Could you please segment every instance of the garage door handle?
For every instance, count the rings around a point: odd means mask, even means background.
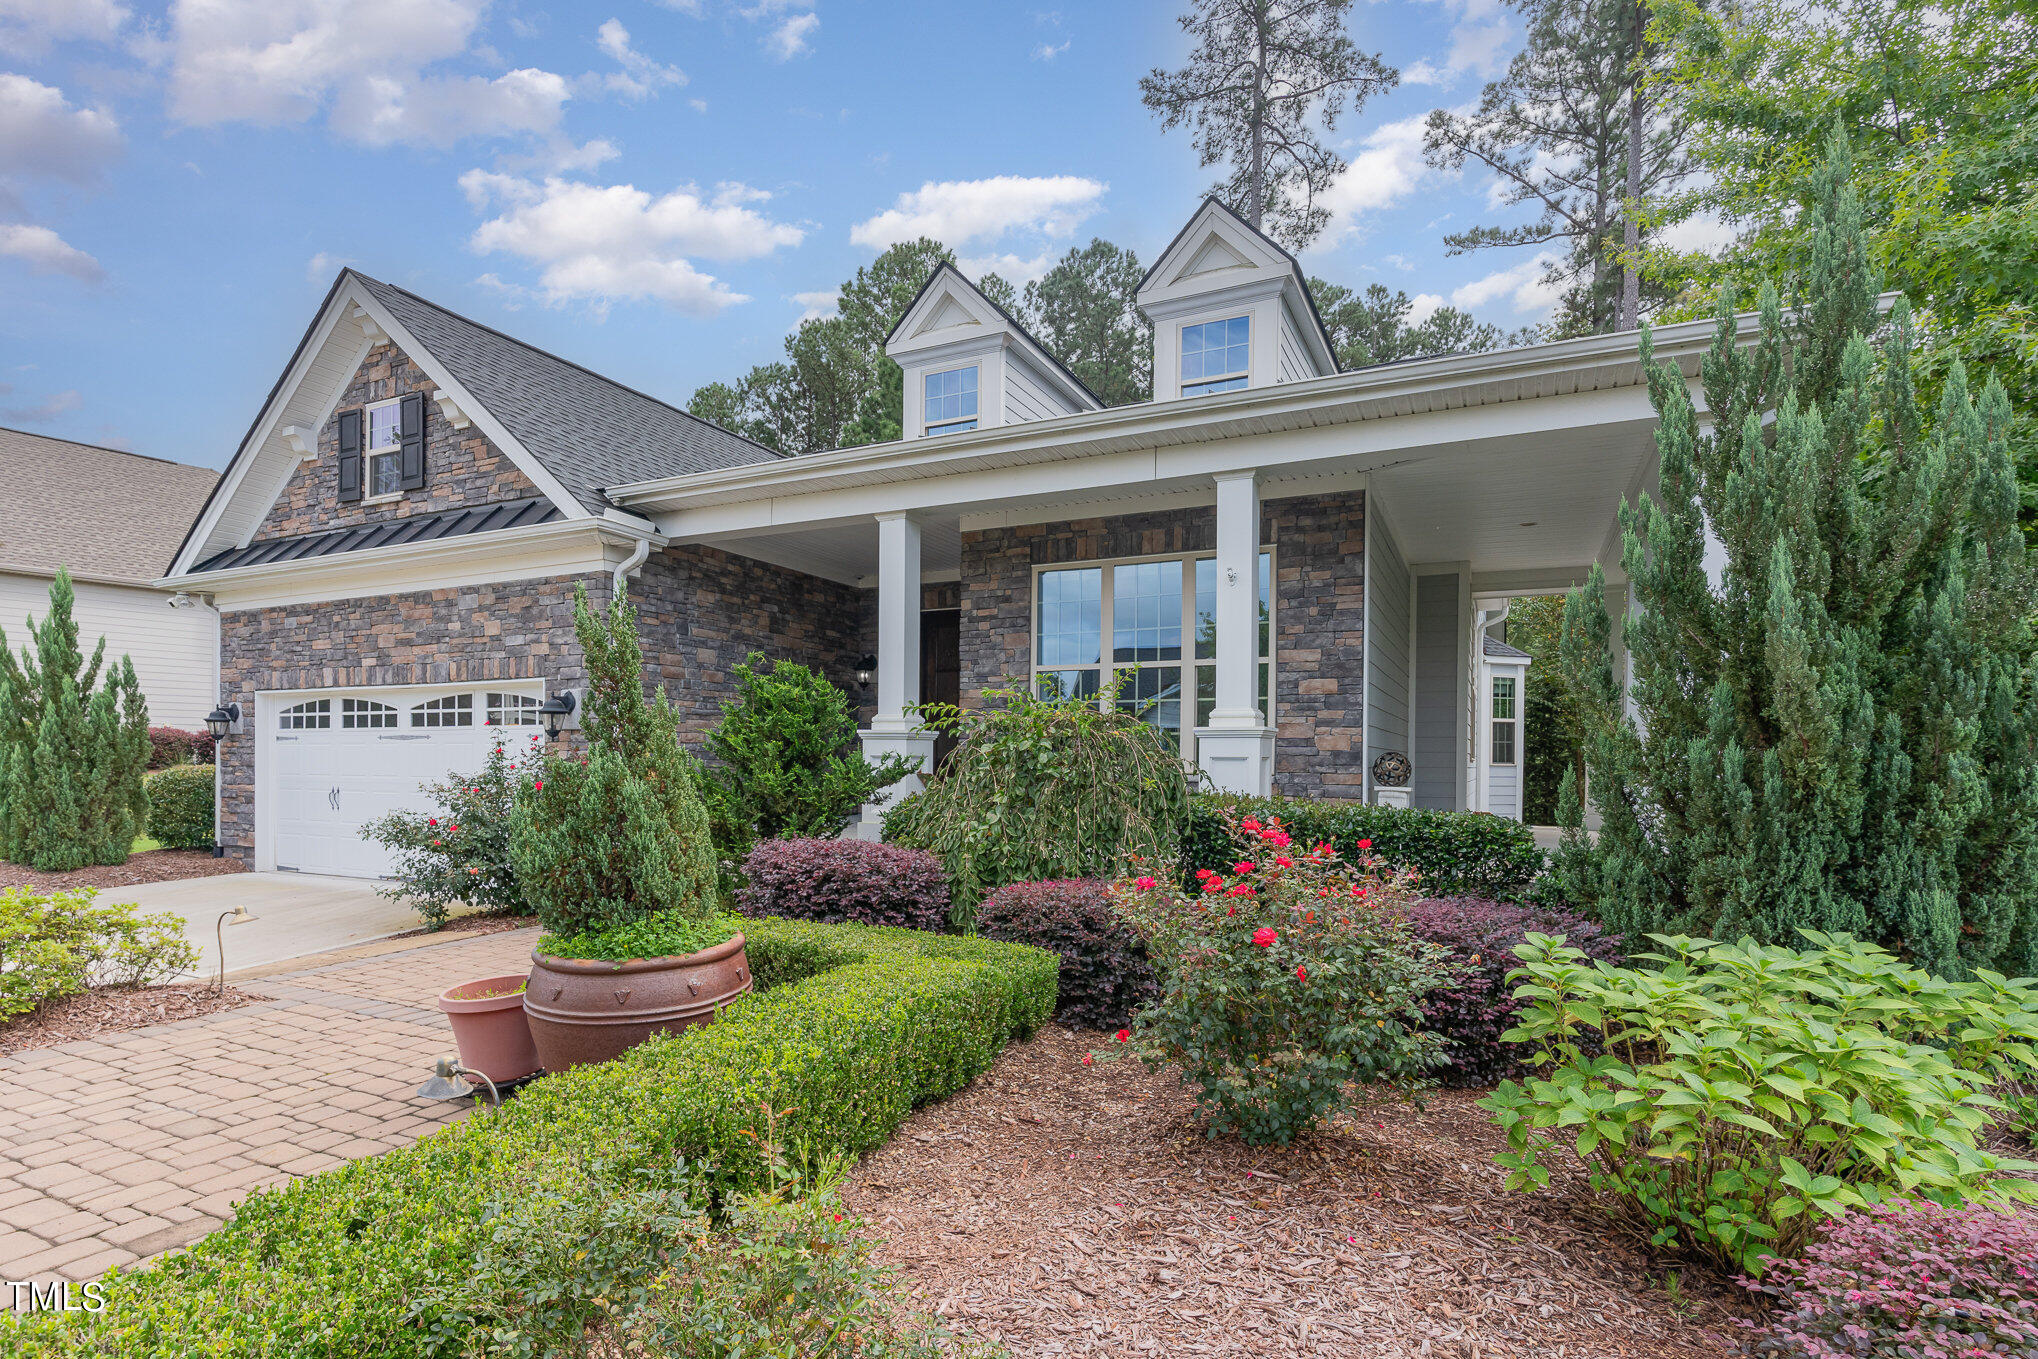
[[[336,811],[340,809],[340,786],[334,786],[329,793],[329,806]]]

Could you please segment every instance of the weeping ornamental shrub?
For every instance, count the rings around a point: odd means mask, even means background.
[[[49,591],[50,607],[40,625],[29,622],[30,645],[13,654],[0,627],[0,859],[50,873],[125,862],[149,812],[142,779],[151,753],[146,705],[130,660],[107,663],[103,637],[86,662],[73,616],[74,593],[68,573],[60,569]]]
[[[643,688],[643,660],[634,610],[620,591],[605,615],[594,610],[581,586],[575,596],[575,632],[586,659],[588,685],[582,718],[585,755],[549,755],[512,814],[511,853],[524,896],[550,935],[570,936],[622,925],[659,913],[702,921],[715,912],[716,866],[708,820],[690,765],[678,742],[676,717],[664,692],[648,703]]]
[[[1870,943],[1807,931],[1810,950],[1652,935],[1662,952],[1634,955],[1649,967],[1615,968],[1543,934],[1518,947],[1518,1023],[1502,1039],[1527,1045],[1536,1074],[1523,1083],[1507,1080],[1482,1104],[1508,1136],[1508,1187],[1532,1191],[1549,1185],[1551,1159],[1576,1159],[1615,1211],[1650,1232],[1653,1244],[1695,1254],[1729,1271],[1763,1272],[1768,1258],[1800,1255],[1819,1220],[1904,1195],[1944,1203],[2038,1198],[2037,1164],[1993,1156],[1977,1147],[1977,1136],[2001,1107],[1993,1088],[2038,1070],[2038,981],[1978,970],[1973,981],[1953,982],[1905,965]]]
[[[1914,333],[1908,305],[1898,300],[1878,359],[1876,297],[1844,140],[1836,135],[1822,171],[1804,302],[1788,319],[1772,287],[1760,295],[1761,338],[1751,351],[1736,345],[1731,293],[1702,372],[1712,424],[1704,430],[1678,369],[1649,363],[1662,472],[1655,494],[1622,509],[1623,561],[1637,611],[1626,622],[1638,723],[1629,720],[1614,670],[1604,584],[1598,569],[1568,603],[1561,655],[1583,728],[1591,794],[1604,820],[1595,846],[1580,829],[1581,802],[1569,772],[1561,798],[1568,830],[1557,872],[1572,899],[1618,934],[1685,933],[1793,944],[1799,928],[1854,933],[1949,976],[1986,966],[2017,975],[2038,971],[2038,688],[2030,667],[2038,589],[2018,521],[2018,489],[2008,453],[2012,408],[1995,379],[1975,399],[1956,360],[1929,419],[1913,392]],[[1704,567],[1709,528],[1726,552],[1717,590]]]
[[[755,652],[732,670],[738,686],[738,699],[721,704],[722,720],[705,734],[706,750],[712,761],[703,774],[703,787],[717,831],[717,846],[723,857],[740,858],[759,840],[834,836],[873,795],[915,771],[915,762],[894,754],[875,765],[866,762],[859,747],[857,727],[844,692],[824,676],[804,666],[779,659],[764,669],[765,657]]]
[[[920,793],[893,809],[884,822],[885,839],[936,853],[948,867],[957,925],[968,925],[977,904],[989,893],[1013,882],[1116,876],[1131,858],[1157,860],[1173,857],[1189,812],[1189,787],[1179,756],[1138,715],[1100,706],[1097,699],[1039,697],[1019,688],[987,689],[985,708],[967,710],[929,704],[926,721],[955,733],[959,741],[940,774]]]

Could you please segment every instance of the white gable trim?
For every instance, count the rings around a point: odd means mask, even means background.
[[[376,342],[386,338],[422,369],[444,396],[449,398],[569,520],[591,518],[591,513],[474,398],[417,339],[351,275],[338,288],[224,474],[220,486],[179,553],[170,575],[180,575],[221,550],[247,545],[303,460],[300,450],[306,432],[324,429],[353,375]],[[316,366],[334,364],[336,354],[345,374],[320,400],[315,421],[301,414],[285,419]],[[235,510],[244,516],[241,527],[222,542],[223,526]],[[265,475],[265,464],[277,465]]]
[[[1102,410],[1101,402],[1066,373],[1062,366],[952,265],[939,264],[886,341],[885,352],[905,369],[919,364],[922,373],[1003,349],[1012,349],[1037,378],[1078,411]],[[908,391],[908,415],[913,409]]]

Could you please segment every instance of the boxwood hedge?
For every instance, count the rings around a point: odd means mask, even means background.
[[[765,1105],[774,1112],[776,1137],[796,1158],[861,1153],[881,1144],[916,1105],[951,1094],[989,1066],[1006,1042],[1043,1024],[1055,1004],[1057,959],[1038,948],[895,929],[761,919],[745,924],[757,994],[740,999],[715,1024],[651,1041],[616,1060],[539,1080],[499,1111],[483,1110],[406,1148],[251,1195],[227,1224],[186,1250],[149,1267],[107,1276],[103,1312],[40,1315],[0,1330],[0,1350],[26,1359],[179,1355],[181,1359],[419,1358],[457,1351],[460,1336],[432,1313],[447,1284],[471,1269],[486,1239],[488,1205],[502,1187],[537,1179],[580,1185],[579,1194],[621,1193],[680,1160],[709,1166],[711,1182],[725,1189],[759,1187],[770,1179],[758,1138]],[[562,1281],[555,1307],[592,1309],[600,1304]]]
[[[1547,862],[1528,825],[1495,815],[1384,807],[1349,801],[1243,797],[1232,794],[1207,794],[1194,797],[1182,848],[1182,869],[1187,875],[1202,867],[1227,871],[1236,856],[1222,817],[1229,810],[1239,817],[1278,817],[1295,840],[1306,845],[1328,840],[1349,856],[1360,839],[1370,839],[1373,852],[1394,866],[1418,869],[1422,894],[1433,897],[1478,896],[1504,901],[1521,901]]]

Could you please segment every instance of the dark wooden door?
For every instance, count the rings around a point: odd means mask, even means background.
[[[959,638],[960,610],[928,610],[921,613],[921,700],[926,703],[957,704],[960,698]],[[955,737],[944,730],[937,738],[934,758],[935,770],[939,769],[955,745]]]

